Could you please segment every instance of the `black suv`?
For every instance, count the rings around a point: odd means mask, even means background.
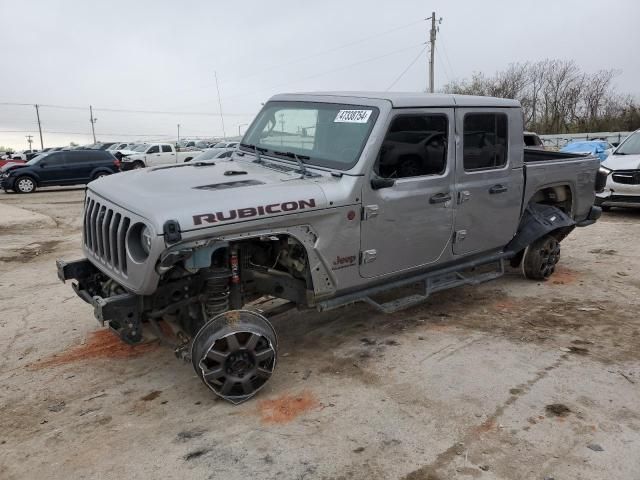
[[[37,187],[84,184],[103,176],[119,172],[119,161],[111,153],[101,150],[77,150],[75,151],[54,151],[41,154],[24,164],[13,164],[5,166],[0,173],[0,186],[7,192],[11,189],[18,193],[33,193]]]

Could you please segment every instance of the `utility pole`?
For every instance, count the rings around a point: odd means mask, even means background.
[[[177,139],[176,146],[178,146],[180,141],[180,124],[177,124]]]
[[[92,129],[93,141],[94,144],[98,142],[96,142],[95,128],[94,126],[97,119],[93,117],[92,107],[90,104],[90,121]]]
[[[218,97],[218,99],[220,114],[222,126],[223,134],[223,139],[226,140],[226,134],[225,130],[224,119],[222,109],[220,93],[217,75],[217,72],[214,71],[214,74],[215,78]]]
[[[31,152],[32,148],[32,141],[33,143],[32,137],[34,136],[30,135],[26,135],[27,140],[29,145],[29,149]]]
[[[36,103],[35,107],[37,118],[38,123],[40,140],[41,146],[41,150],[45,149],[44,148],[43,143],[43,139],[42,132],[41,123],[39,115],[39,107]]]
[[[428,90],[430,93],[434,93],[434,65],[435,45],[437,32],[439,31],[439,25],[442,21],[442,18],[436,19],[436,12],[432,12],[432,16],[426,20],[431,20],[431,26],[429,43],[430,43],[429,71],[429,83]]]

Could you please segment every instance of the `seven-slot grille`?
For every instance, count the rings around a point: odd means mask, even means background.
[[[126,246],[126,235],[132,221],[128,216],[116,211],[110,206],[95,199],[87,197],[85,205],[83,239],[85,247],[92,253],[94,257],[125,277],[127,273]]]
[[[617,183],[623,184],[627,184],[636,185],[640,184],[640,171],[636,170],[619,170],[613,172],[612,177],[613,181]]]

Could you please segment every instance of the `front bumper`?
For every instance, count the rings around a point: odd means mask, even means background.
[[[608,176],[605,188],[602,192],[596,194],[596,205],[607,207],[611,206],[628,207],[640,207],[640,183],[635,183],[640,181],[640,172],[630,171],[614,171]],[[622,179],[626,182],[621,183]]]
[[[105,297],[98,295],[98,286],[104,275],[90,262],[86,259],[69,262],[58,259],[56,263],[58,278],[64,283],[68,280],[76,280],[72,285],[73,290],[83,300],[93,306],[95,317],[102,326],[107,322],[109,327],[124,341],[130,344],[139,343],[142,339],[142,328],[140,306],[140,297],[134,294],[126,293]]]
[[[5,190],[11,190],[14,188],[14,184],[15,178],[13,177],[8,176],[6,177],[0,177],[0,188],[4,189]]]
[[[576,223],[576,226],[583,227],[591,225],[595,223],[601,216],[602,212],[602,208],[597,205],[592,205],[586,218]]]

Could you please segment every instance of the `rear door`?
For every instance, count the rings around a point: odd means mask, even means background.
[[[521,113],[519,109],[459,108],[456,111],[456,122],[459,141],[457,146],[456,167],[456,188],[457,192],[454,243],[453,250],[455,255],[465,255],[490,250],[504,246],[512,239],[517,229],[522,201],[523,179],[522,161],[523,143]]]
[[[96,165],[96,157],[100,156],[102,151],[74,151],[70,152],[67,152],[67,166],[69,174],[69,180],[80,183],[89,181],[92,172]]]
[[[161,162],[166,164],[167,163],[175,163],[177,160],[177,155],[174,151],[174,149],[171,145],[167,144],[163,144],[159,147],[161,147]]]
[[[454,206],[453,193],[455,162],[453,109],[405,109],[396,111],[392,114],[370,181],[387,180],[388,186],[377,188],[368,181],[363,188],[364,217],[361,226],[361,256],[360,273],[362,277],[374,277],[408,270],[436,263],[446,256],[450,256],[450,242],[452,235]]]

